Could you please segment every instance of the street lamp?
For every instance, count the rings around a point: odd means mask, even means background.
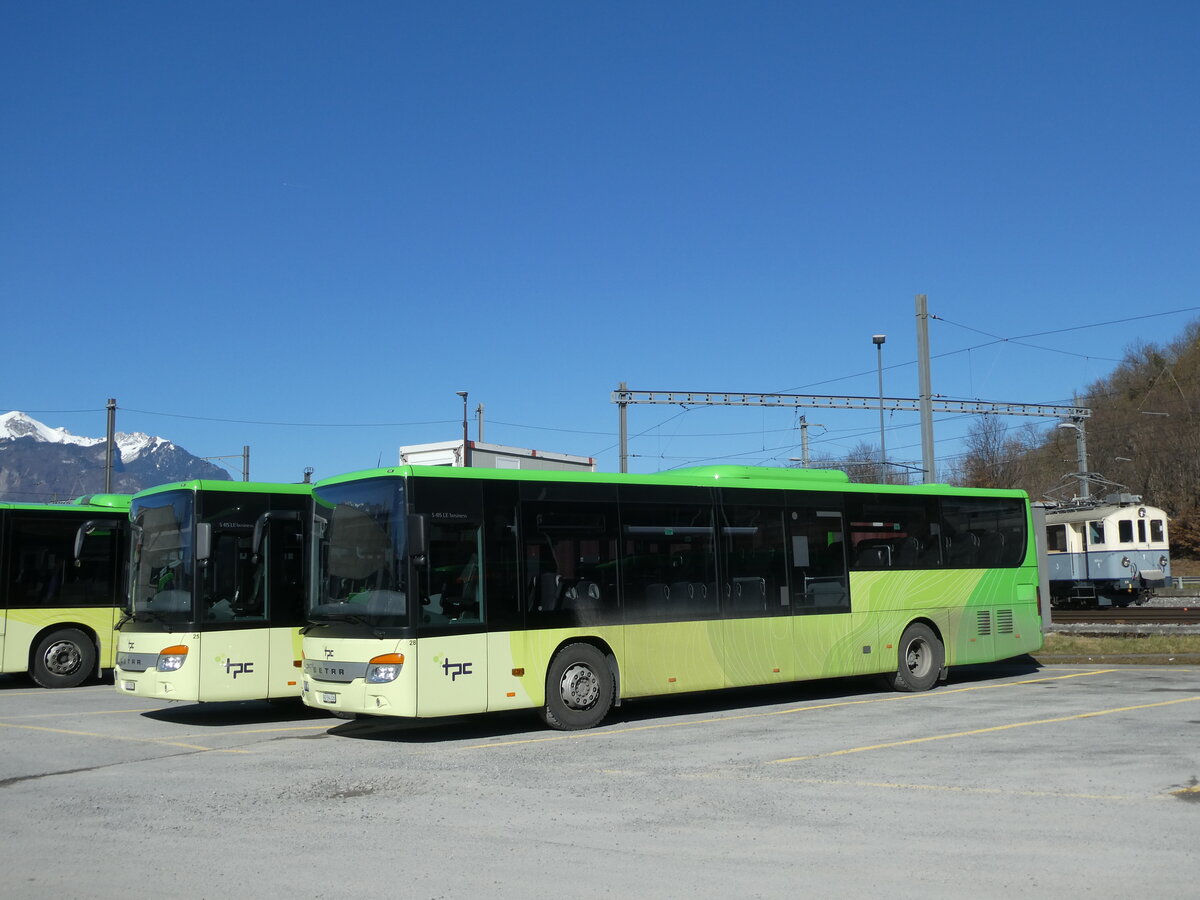
[[[462,425],[463,441],[463,467],[469,466],[468,449],[468,416],[467,403],[468,391],[457,391],[456,395],[462,399],[463,405]]]
[[[880,448],[881,478],[887,481],[887,462],[884,431],[884,397],[883,384],[882,347],[886,340],[886,334],[876,334],[872,336],[872,340],[877,349],[879,396],[880,407],[879,411],[880,427]]]

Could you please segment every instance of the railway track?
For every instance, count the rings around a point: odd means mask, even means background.
[[[1053,610],[1051,618],[1054,624],[1074,624],[1187,625],[1200,625],[1200,607],[1127,607],[1087,610]]]

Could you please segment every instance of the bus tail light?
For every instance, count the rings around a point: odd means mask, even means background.
[[[186,661],[188,650],[187,645],[173,645],[162,650],[159,656],[156,668],[159,672],[178,671]]]
[[[399,675],[405,660],[404,655],[399,653],[390,653],[374,657],[369,661],[365,677],[366,683],[373,684],[389,683],[395,680]]]

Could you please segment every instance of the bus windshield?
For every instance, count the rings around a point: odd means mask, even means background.
[[[308,619],[313,623],[356,622],[376,627],[402,627],[409,623],[406,546],[406,509],[403,481],[392,478],[378,478],[365,481],[330,485],[314,493],[317,522],[314,530],[320,543],[316,556],[318,569]]]
[[[130,613],[134,619],[144,621],[151,620],[170,625],[193,622],[194,549],[193,540],[194,505],[192,492],[182,491],[152,495],[135,501],[131,514],[132,528],[130,580]]]

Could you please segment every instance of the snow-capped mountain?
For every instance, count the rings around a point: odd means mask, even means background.
[[[55,428],[48,426],[20,411],[12,411],[0,416],[0,440],[15,438],[31,438],[36,442],[64,444],[88,447],[104,444],[107,439],[76,436],[64,428]],[[114,437],[123,462],[127,463],[137,458],[142,452],[160,447],[175,448],[172,443],[162,438],[149,436],[143,433],[127,433],[117,432]]]
[[[0,499],[29,502],[72,497],[104,490],[106,439],[74,435],[64,428],[51,427],[18,410],[0,415]],[[112,491],[130,493],[159,484],[196,478],[227,480],[231,477],[225,470],[193,455],[165,438],[138,433],[116,433]]]

